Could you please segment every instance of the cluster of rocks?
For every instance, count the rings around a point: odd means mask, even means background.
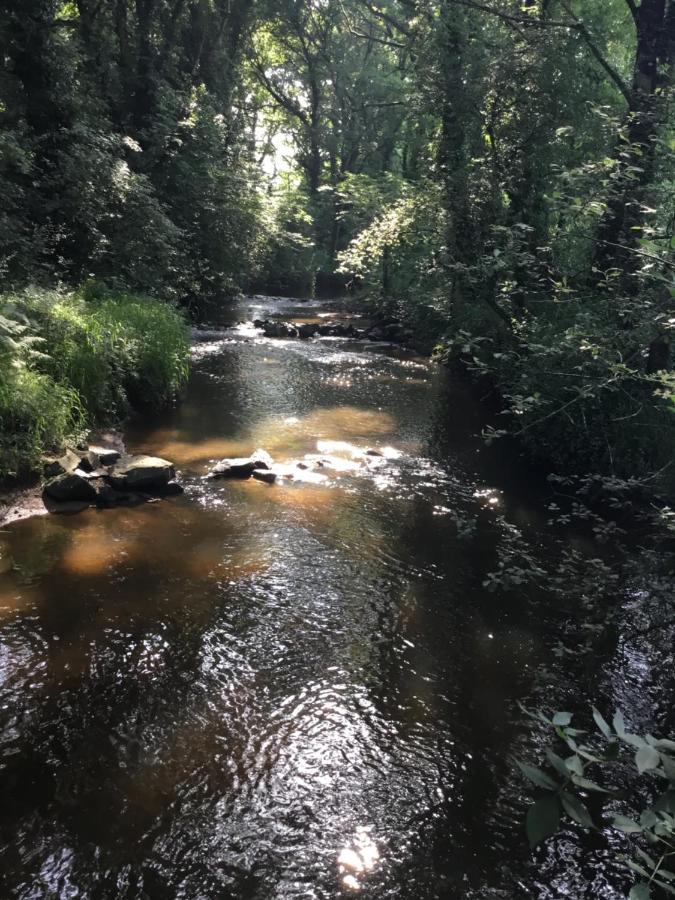
[[[346,324],[338,322],[328,322],[319,324],[311,323],[292,323],[258,319],[253,322],[254,326],[262,330],[266,337],[279,338],[287,337],[305,339],[330,336],[350,338],[356,340],[365,340],[406,344],[414,337],[414,333],[400,322],[392,319],[385,320],[369,328],[360,329],[351,324]]]
[[[172,496],[181,493],[183,489],[175,480],[175,468],[168,460],[144,455],[130,456],[121,450],[91,445],[77,450],[68,449],[61,458],[45,460],[45,474],[48,478],[43,489],[43,501],[51,512],[76,512],[91,506],[103,508],[121,505],[134,505],[160,497]]]
[[[279,480],[307,480],[307,471],[336,468],[344,470],[351,467],[339,463],[334,457],[317,454],[309,454],[302,460],[283,464],[275,462],[267,451],[258,449],[248,457],[223,459],[215,465],[207,475],[207,479],[227,478],[232,479],[245,479],[252,478],[272,485]],[[376,458],[383,458],[384,454],[376,449],[370,448],[351,455],[362,462]],[[352,462],[351,468],[358,468],[359,462]]]

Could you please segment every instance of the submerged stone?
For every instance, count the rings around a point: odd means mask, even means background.
[[[45,506],[51,514],[62,515],[73,515],[78,514],[89,508],[92,505],[87,501],[57,501],[46,499]]]
[[[159,497],[167,497],[180,495],[184,493],[184,488],[177,481],[169,481],[168,483],[158,488],[154,489],[153,493]]]

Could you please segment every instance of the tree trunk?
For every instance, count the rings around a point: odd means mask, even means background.
[[[633,274],[637,265],[637,258],[633,251],[641,236],[644,223],[643,208],[646,190],[652,181],[657,155],[657,138],[665,116],[663,89],[670,84],[675,56],[675,0],[643,0],[636,13],[637,44],[631,90],[631,105],[626,123],[628,150],[623,149],[619,159],[617,176],[607,204],[607,209],[599,226],[594,264],[601,278],[609,269],[618,269],[629,276]]]
[[[137,23],[137,56],[136,79],[134,95],[134,123],[139,133],[147,128],[154,108],[154,99],[155,92],[153,64],[152,29],[152,21],[155,4],[155,0],[135,0]]]
[[[464,66],[466,31],[465,13],[449,0],[444,0],[441,6],[441,70],[443,83],[441,117],[441,138],[439,148],[439,165],[446,186],[446,201],[449,214],[446,241],[448,262],[455,267],[452,282],[452,300],[461,299],[464,293],[461,267],[471,262],[475,249],[471,233],[471,219],[468,201],[468,154],[466,129],[468,112],[466,74]]]

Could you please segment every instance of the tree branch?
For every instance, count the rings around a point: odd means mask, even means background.
[[[574,30],[577,26],[567,21],[548,19],[542,19],[531,16],[518,16],[509,14],[488,5],[472,0],[450,0],[453,4],[488,13],[508,23],[520,26],[528,26],[542,28],[565,28]]]
[[[620,75],[608,61],[599,49],[593,39],[585,24],[577,18],[565,0],[561,0],[561,4],[565,10],[572,19],[592,54],[622,93],[628,104],[632,109],[633,103],[633,96],[628,86]]]
[[[379,10],[366,0],[359,0],[360,5],[365,7],[372,15],[388,24],[396,30],[407,37],[410,37],[410,30],[407,25],[399,21],[392,16],[381,10]]]
[[[346,10],[345,11],[344,3],[340,0],[340,6],[348,32],[353,36],[383,45],[399,49],[406,49],[407,45],[401,42],[390,39],[380,38],[371,34],[369,35],[362,32],[356,31],[350,20]]]
[[[529,17],[515,16],[505,13],[490,6],[473,0],[450,0],[454,4],[488,13],[512,25],[522,26],[526,25],[541,28],[561,28],[576,31],[580,34],[590,51],[622,94],[631,108],[633,104],[633,98],[629,87],[620,75],[604,56],[593,39],[585,24],[576,17],[565,0],[561,0],[561,4],[573,21],[567,21]]]
[[[298,104],[294,102],[291,98],[281,92],[267,75],[263,67],[258,60],[253,60],[253,67],[260,81],[268,92],[283,108],[301,121],[305,126],[309,126],[309,121],[308,117]]]

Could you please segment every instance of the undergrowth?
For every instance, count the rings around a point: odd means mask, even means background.
[[[175,400],[188,374],[188,335],[183,315],[171,305],[149,298],[110,293],[99,285],[89,285],[75,293],[30,289],[21,294],[0,296],[0,480],[28,475],[37,470],[43,452],[56,450],[94,425],[118,421],[133,408],[158,408]]]

